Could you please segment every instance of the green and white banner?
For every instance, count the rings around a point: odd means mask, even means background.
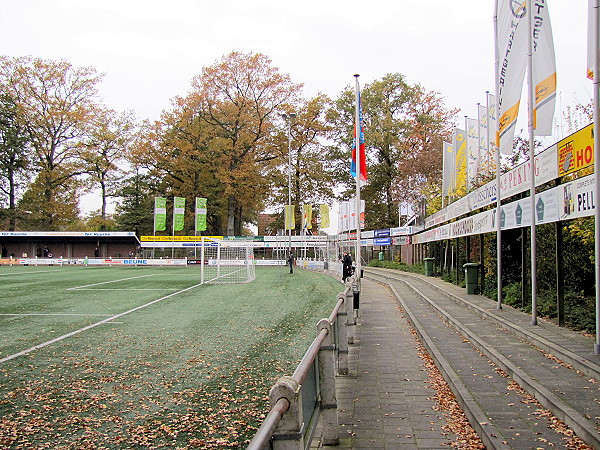
[[[166,231],[166,198],[155,197],[154,223],[154,231]]]
[[[184,227],[185,203],[186,198],[176,197],[174,198],[173,221],[173,231],[182,231]]]
[[[196,231],[207,231],[207,198],[196,198],[195,219],[195,227]]]

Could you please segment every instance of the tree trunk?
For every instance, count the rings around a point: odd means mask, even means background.
[[[14,171],[11,169],[9,172],[9,224],[8,231],[15,231],[16,223],[16,190],[14,178]]]
[[[235,197],[231,194],[228,199],[228,211],[227,234],[229,236],[235,236],[235,205]]]

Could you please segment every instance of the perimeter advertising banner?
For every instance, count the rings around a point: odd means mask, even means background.
[[[501,229],[504,230],[531,226],[533,216],[536,224],[552,223],[561,220],[566,220],[590,216],[594,215],[596,199],[594,197],[595,181],[593,174],[545,191],[536,195],[535,210],[531,212],[531,203],[528,197],[502,206],[499,219]],[[421,243],[492,232],[496,231],[496,208],[435,228],[414,236],[413,243]]]
[[[593,124],[591,124],[558,142],[558,163],[559,177],[593,165],[594,163],[594,147]]]

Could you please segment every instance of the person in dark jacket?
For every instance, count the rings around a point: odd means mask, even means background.
[[[289,264],[290,272],[288,273],[292,274],[293,272],[293,266],[295,261],[295,257],[293,252],[291,252],[287,260],[288,266]]]
[[[348,252],[344,252],[344,255],[342,259],[343,272],[342,281],[346,282],[347,277],[348,279],[352,274],[352,259]]]

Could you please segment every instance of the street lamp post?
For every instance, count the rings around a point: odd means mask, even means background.
[[[281,115],[287,123],[288,145],[288,206],[289,206],[288,210],[291,214],[292,197],[291,192],[291,176],[292,172],[291,141],[291,128],[292,120],[296,117],[296,113],[291,113],[287,114],[285,113]],[[289,252],[291,255],[291,228],[288,230],[289,234]]]

